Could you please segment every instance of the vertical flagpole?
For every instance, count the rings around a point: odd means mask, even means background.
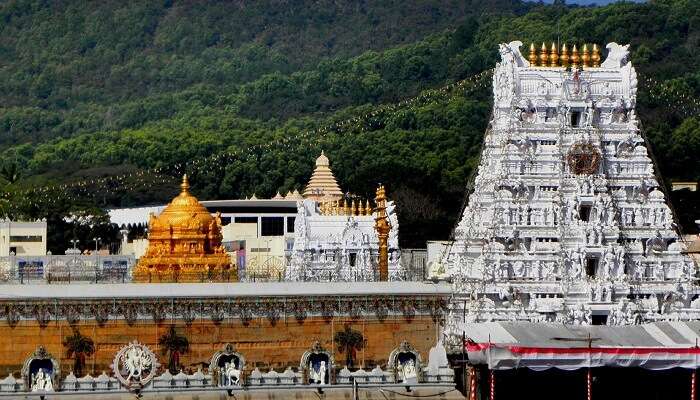
[[[696,371],[694,368],[691,374],[691,389],[690,400],[695,400],[696,398]]]
[[[587,400],[592,400],[592,376],[590,366],[587,371]]]
[[[490,400],[494,400],[495,398],[495,373],[493,369],[490,369]]]

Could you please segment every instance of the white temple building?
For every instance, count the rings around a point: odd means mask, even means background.
[[[287,280],[296,281],[378,281],[377,263],[379,242],[375,226],[376,213],[367,199],[363,201],[352,196],[343,196],[331,170],[328,158],[322,153],[316,161],[316,168],[309,183],[303,192],[305,200],[298,202],[298,210],[295,220],[293,249],[286,273]],[[398,242],[399,225],[394,202],[388,201],[386,210],[391,228],[388,241],[389,253],[389,280],[402,280],[404,275],[400,265],[400,252]]]
[[[554,47],[536,54],[533,45],[527,60],[520,52],[521,41],[500,45],[501,62],[496,65],[493,80],[494,105],[471,195],[455,232],[455,240],[431,271],[433,277],[451,278],[455,293],[446,333],[461,338],[464,323],[499,321],[555,322],[617,325],[668,320],[700,319],[700,303],[694,283],[695,265],[684,252],[670,208],[658,182],[636,117],[637,74],[628,59],[628,45],[607,44],[608,56],[602,64],[596,46],[591,54],[585,46],[582,53]]]

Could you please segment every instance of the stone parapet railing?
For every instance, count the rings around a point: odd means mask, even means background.
[[[211,375],[200,370],[192,374],[187,374],[182,371],[174,375],[167,370],[154,378],[143,389],[145,390],[213,389],[217,387],[227,388],[223,385],[216,385]],[[89,374],[82,377],[76,377],[72,372],[64,378],[57,387],[62,392],[89,392],[120,391],[124,390],[117,379],[103,371],[100,375],[94,377]],[[263,372],[256,368],[251,371],[240,387],[305,386],[302,373],[288,366],[282,373],[274,370]],[[374,385],[401,383],[395,381],[393,372],[384,370],[378,366],[370,370],[360,369],[351,372],[346,366],[337,372],[335,382],[326,386],[343,385],[351,385],[354,381],[361,385],[365,384]],[[454,372],[450,367],[445,366],[437,368],[424,367],[417,384],[454,384]],[[0,381],[0,393],[16,393],[25,391],[24,381],[9,375]]]

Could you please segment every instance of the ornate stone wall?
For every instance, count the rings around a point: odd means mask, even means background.
[[[244,325],[240,319],[225,319],[218,323],[205,319],[198,319],[188,324],[180,319],[162,321],[159,325],[152,320],[140,320],[130,324],[123,319],[111,320],[101,325],[92,320],[84,320],[72,325],[65,320],[53,320],[42,326],[35,320],[24,320],[11,325],[4,321],[0,324],[0,373],[4,376],[14,371],[17,377],[25,359],[41,345],[58,359],[65,376],[72,370],[73,360],[68,358],[62,341],[76,329],[94,341],[96,351],[86,362],[88,372],[95,376],[104,371],[110,372],[110,365],[116,352],[131,341],[136,340],[150,347],[159,356],[162,365],[167,365],[167,356],[162,353],[157,341],[174,324],[178,333],[189,340],[190,350],[180,357],[181,363],[195,372],[198,366],[206,366],[215,352],[222,349],[227,342],[233,344],[238,352],[245,356],[247,374],[256,367],[265,370],[269,368],[282,369],[287,366],[298,367],[302,355],[318,340],[324,348],[333,352],[339,368],[344,365],[345,355],[338,352],[333,342],[334,334],[348,324],[353,329],[361,332],[366,340],[365,349],[356,352],[356,364],[371,368],[375,365],[385,368],[390,353],[405,340],[412,344],[421,354],[422,358],[427,358],[429,349],[436,343],[436,323],[430,315],[418,315],[408,319],[403,315],[390,315],[379,320],[375,315],[358,318],[340,317],[324,318],[320,316],[307,317],[302,322],[291,315],[281,318],[273,325],[268,318],[254,317]]]

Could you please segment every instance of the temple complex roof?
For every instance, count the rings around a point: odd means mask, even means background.
[[[451,294],[450,284],[438,283],[406,282],[284,282],[226,283],[199,283],[107,284],[41,285],[3,285],[0,300],[5,301],[23,301],[41,299],[135,299],[158,298],[213,298],[306,297],[331,296],[335,297],[387,295],[400,296],[430,296],[445,297]]]
[[[303,197],[317,200],[326,199],[337,200],[341,198],[343,194],[329,165],[329,160],[323,151],[316,161],[316,166],[307,186],[306,187],[303,192]]]

